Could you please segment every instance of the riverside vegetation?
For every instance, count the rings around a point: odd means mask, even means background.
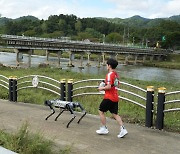
[[[52,141],[46,139],[39,133],[31,133],[29,129],[28,128],[28,122],[25,122],[17,132],[12,134],[5,132],[2,130],[0,130],[0,146],[4,146],[3,147],[20,154],[68,154],[70,153],[70,149],[68,146],[66,149],[62,150],[57,148]]]
[[[72,79],[75,81],[87,79],[103,79],[105,75],[99,75],[85,74],[72,72],[68,70],[63,70],[56,68],[48,67],[30,68],[26,69],[22,68],[9,68],[1,66],[0,70],[0,74],[7,77],[12,76],[22,77],[28,75],[42,75],[47,76],[60,81],[62,79]],[[145,121],[145,110],[140,107],[136,105],[120,99],[119,106],[119,114],[123,117],[123,121],[140,125],[144,125]],[[53,99],[58,97],[58,96],[47,91],[39,89],[32,89],[28,89],[22,90],[18,92],[18,102],[22,102],[29,103],[39,104],[43,105],[44,101],[48,99]],[[175,91],[179,90],[180,84],[173,85],[173,84],[166,82],[147,81],[143,81],[126,78],[121,78],[120,80],[140,87],[144,89],[148,86],[155,86],[155,96],[157,95],[157,88],[162,87],[166,87],[168,92]],[[96,95],[89,95],[87,96],[79,97],[75,97],[73,101],[79,101],[84,107],[88,113],[98,115],[98,106],[102,99],[102,96]],[[164,129],[170,131],[174,131],[180,133],[180,112],[170,112],[165,114],[164,125],[165,123]],[[1,88],[0,99],[8,99],[8,93],[5,88]],[[171,108],[178,107],[178,103],[174,104],[167,104],[165,108]],[[179,99],[180,95],[178,94],[167,98],[170,100],[175,99]],[[10,136],[0,130],[0,134],[6,136],[7,138]],[[125,97],[129,94],[120,93],[121,96]],[[156,108],[157,97],[155,97],[155,108]],[[64,153],[68,153],[71,149],[67,149]],[[141,101],[144,106],[146,102],[141,100]],[[89,92],[89,90],[85,90],[80,92]],[[134,98],[135,101],[139,101],[138,98]],[[43,140],[43,144],[49,142]],[[124,85],[121,85],[121,88],[125,88]],[[108,112],[107,116],[111,116]],[[50,150],[47,146],[46,150]],[[146,97],[145,93],[143,97]],[[155,122],[155,116],[154,118],[154,124]]]
[[[164,61],[160,61],[146,62],[142,64],[145,66],[149,66],[160,67],[165,68],[176,69],[180,69],[180,55],[178,54],[169,54],[165,60]]]

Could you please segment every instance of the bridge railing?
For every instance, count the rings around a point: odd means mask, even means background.
[[[10,35],[2,34],[0,35],[3,40],[19,40],[34,41],[46,42],[57,43],[59,42],[60,43],[62,42],[74,44],[87,44],[92,45],[103,46],[107,47],[105,46],[112,47],[121,47],[132,48],[147,49],[147,48],[148,47],[141,46],[128,45],[122,44],[105,43],[87,42],[85,41],[80,41],[70,40],[64,39],[50,38],[46,38],[34,37],[24,36]],[[154,50],[154,48],[150,47],[149,46],[148,49],[150,49]]]

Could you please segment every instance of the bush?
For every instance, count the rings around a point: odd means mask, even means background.
[[[30,133],[28,129],[28,126],[27,121],[26,123],[22,125],[22,126],[16,134],[10,134],[6,133],[1,130],[0,131],[0,145],[15,152],[22,154],[51,154],[55,153],[52,148],[53,144],[53,142],[48,140],[45,140],[42,135],[38,134],[34,134]]]

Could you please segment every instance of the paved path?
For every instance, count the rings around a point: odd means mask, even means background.
[[[51,117],[46,122],[45,118],[51,111],[45,106],[29,104],[19,103],[10,102],[5,100],[0,100],[0,129],[8,131],[17,131],[26,120],[30,125],[30,130],[37,132],[41,132],[46,138],[51,139],[56,143],[58,147],[63,148],[61,147],[71,146],[72,153],[85,154],[125,154],[123,153],[130,154],[176,154],[180,152],[180,134],[166,132],[140,126],[133,124],[125,124],[127,129],[129,133],[125,138],[121,139],[117,138],[117,136],[119,129],[116,121],[108,118],[107,123],[110,133],[107,135],[98,135],[94,132],[100,125],[98,116],[90,115],[85,116],[82,120],[80,124],[75,123],[80,116],[77,112],[77,118],[71,123],[69,128],[67,130],[66,125],[71,116],[68,112],[63,113],[59,118],[58,121],[54,121],[55,116]]]

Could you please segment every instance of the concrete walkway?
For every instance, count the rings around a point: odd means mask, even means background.
[[[55,116],[50,117],[46,122],[45,118],[50,112],[49,108],[45,106],[21,103],[17,103],[11,102],[4,100],[0,100],[0,129],[10,132],[18,130],[26,120],[30,124],[30,129],[34,132],[41,132],[46,138],[51,139],[56,143],[59,148],[63,148],[67,146],[71,147],[71,153],[85,154],[146,154],[176,154],[180,152],[180,134],[167,132],[156,130],[133,124],[125,124],[126,127],[129,133],[126,137],[121,139],[117,138],[117,135],[119,131],[119,128],[115,120],[107,118],[107,125],[110,132],[108,135],[98,135],[94,132],[98,129],[100,125],[99,117],[92,115],[88,115],[83,118],[80,124],[77,124],[77,121],[80,116],[80,113],[77,113],[76,119],[71,123],[69,128],[65,128],[67,123],[71,117],[70,112],[64,112],[58,119],[58,121],[54,121]]]

